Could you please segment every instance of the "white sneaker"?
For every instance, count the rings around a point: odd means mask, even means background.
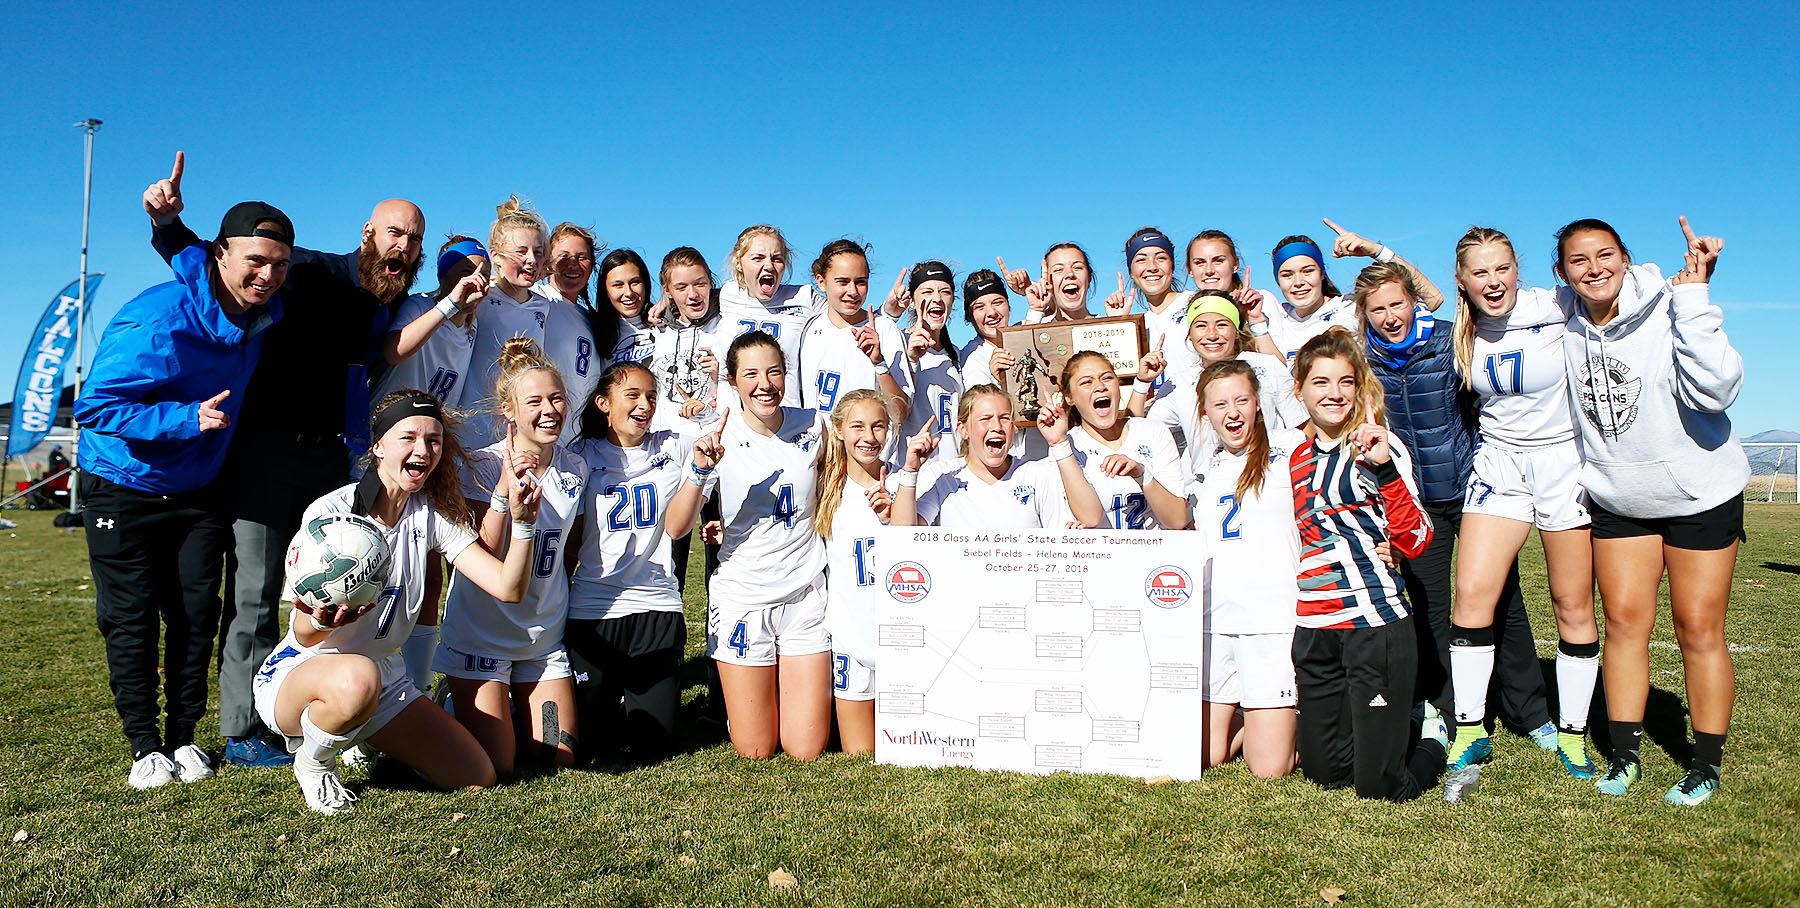
[[[210,759],[206,753],[194,745],[190,744],[177,749],[172,755],[177,777],[182,783],[191,783],[214,776],[215,772]]]
[[[373,748],[366,744],[357,744],[342,751],[339,756],[341,765],[348,769],[367,769],[372,765],[375,755]]]
[[[151,752],[135,761],[129,775],[128,781],[132,788],[142,790],[162,786],[174,781],[177,767],[167,756],[159,752]]]
[[[307,760],[296,759],[293,768],[308,807],[317,812],[328,816],[352,811],[357,797],[345,788],[335,770],[331,769],[314,770],[306,767]]]

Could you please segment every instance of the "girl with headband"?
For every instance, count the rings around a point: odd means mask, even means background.
[[[831,724],[830,638],[825,625],[826,547],[812,526],[823,420],[817,410],[787,407],[787,368],[779,344],[768,334],[755,330],[734,340],[726,356],[726,373],[743,405],[727,411],[721,425],[695,443],[687,481],[720,502],[723,541],[718,571],[710,579],[706,653],[718,664],[730,735],[737,753],[750,759],[769,759],[780,749],[799,761],[815,759],[827,745]]]
[[[789,272],[793,252],[782,233],[772,225],[760,224],[745,228],[739,235],[726,263],[732,277],[720,290],[720,309],[728,336],[735,337],[758,330],[778,341],[785,361],[798,369],[801,337],[806,323],[824,309],[824,299],[810,284],[796,285],[781,283]],[[784,406],[801,407],[802,384],[797,380],[788,383]],[[724,395],[726,404],[737,404],[728,386]]]
[[[863,306],[867,297],[869,269],[865,246],[845,238],[828,243],[812,265],[812,274],[826,301],[825,311],[806,325],[800,346],[799,369],[802,405],[828,415],[842,395],[861,388],[877,388],[886,394],[896,422],[903,419],[911,405],[914,381],[905,341],[893,319],[877,318]]]
[[[827,421],[819,467],[818,498],[812,526],[825,541],[828,556],[827,621],[832,643],[832,685],[840,739],[845,753],[873,753],[875,746],[875,703],[876,607],[885,594],[874,532],[889,521],[897,476],[891,480],[882,453],[888,446],[893,424],[881,392],[860,388],[844,396]]]
[[[1306,439],[1297,429],[1273,427],[1260,411],[1264,394],[1256,371],[1248,362],[1224,359],[1209,364],[1196,382],[1213,443],[1196,457],[1200,477],[1191,496],[1194,529],[1204,534],[1203,548],[1212,555],[1206,603],[1205,657],[1207,666],[1203,739],[1208,767],[1223,764],[1241,750],[1253,775],[1275,779],[1294,770],[1296,745],[1295,676],[1292,655],[1299,552],[1288,458]]]
[[[1260,396],[1258,414],[1272,430],[1297,427],[1306,421],[1306,411],[1293,392],[1293,378],[1280,358],[1249,349],[1252,337],[1244,327],[1246,314],[1241,304],[1224,290],[1210,289],[1199,291],[1190,299],[1183,321],[1186,327],[1186,345],[1204,367],[1222,362],[1241,361],[1250,366],[1257,377]],[[1151,403],[1134,391],[1130,405],[1134,413],[1147,413],[1149,419],[1167,428],[1180,451],[1198,458],[1211,450],[1212,427],[1201,409],[1197,389],[1191,384],[1164,383],[1161,398]]]
[[[1423,306],[1411,274],[1396,262],[1371,264],[1357,276],[1352,296],[1362,338],[1385,398],[1389,429],[1412,455],[1411,477],[1435,533],[1423,553],[1398,565],[1414,615],[1419,668],[1413,700],[1428,721],[1451,710],[1451,675],[1456,677],[1454,700],[1459,727],[1450,747],[1445,799],[1458,802],[1471,794],[1481,771],[1473,764],[1488,755],[1484,711],[1491,671],[1473,680],[1467,671],[1458,673],[1457,643],[1468,635],[1452,626],[1451,564],[1463,518],[1475,444],[1473,403],[1456,369],[1449,328],[1438,323]],[[1508,659],[1502,696],[1511,720],[1545,747],[1555,747],[1555,725],[1550,722],[1533,637],[1514,567],[1517,545],[1506,552],[1488,580],[1485,653],[1492,667],[1494,605],[1503,594],[1509,600],[1504,622]],[[1475,547],[1465,542],[1459,550],[1467,558]],[[1580,706],[1566,703],[1565,710],[1585,709],[1585,698]],[[1458,601],[1454,610],[1462,612],[1467,603]],[[1472,714],[1470,703],[1483,704]]]
[[[1498,662],[1502,701],[1543,703],[1543,678],[1519,586],[1517,556],[1535,525],[1542,545],[1558,630],[1555,665],[1559,715],[1532,735],[1542,746],[1555,748],[1564,770],[1579,779],[1598,772],[1584,741],[1599,665],[1599,645],[1594,614],[1591,521],[1579,481],[1580,461],[1562,351],[1566,314],[1550,289],[1519,287],[1517,256],[1508,238],[1496,229],[1472,227],[1456,245],[1458,310],[1455,326],[1436,326],[1449,333],[1460,386],[1477,394],[1476,445],[1464,478],[1459,521],[1448,514],[1435,521],[1448,539],[1457,539],[1454,608],[1438,644],[1446,651],[1452,677],[1455,716],[1446,793],[1462,789],[1479,779],[1480,763],[1492,751],[1485,724],[1488,713],[1486,696]],[[1443,565],[1433,596],[1449,596],[1449,569]]]
[[[576,688],[586,752],[604,752],[627,746],[635,762],[647,763],[669,753],[674,746],[681,688],[679,678],[686,638],[680,577],[671,540],[685,546],[700,509],[699,487],[684,482],[692,455],[691,435],[657,427],[657,382],[645,364],[626,361],[612,364],[601,374],[594,398],[583,412],[580,437],[570,447],[589,467],[582,518],[568,543],[579,559],[570,582],[569,617],[564,639],[578,680]]]
[[[1105,305],[1108,314],[1129,314],[1133,303],[1124,285],[1124,277],[1130,277],[1132,293],[1141,295],[1145,305],[1144,319],[1150,348],[1161,353],[1164,369],[1155,379],[1156,388],[1145,388],[1143,393],[1154,394],[1167,383],[1192,386],[1202,366],[1191,349],[1185,345],[1187,303],[1194,293],[1177,288],[1175,277],[1176,261],[1173,242],[1158,228],[1146,226],[1133,233],[1125,245],[1126,274],[1121,276],[1121,289],[1107,298]]]
[[[505,604],[464,580],[451,580],[434,668],[447,676],[457,718],[482,744],[499,776],[509,777],[519,762],[517,746],[523,740],[537,749],[528,759],[556,769],[573,764],[578,734],[572,673],[562,634],[568,611],[567,541],[581,509],[588,472],[583,460],[559,444],[571,405],[560,374],[532,341],[516,337],[503,347],[500,378],[493,393],[506,423],[506,440],[470,454],[463,467],[463,493],[474,513],[482,515],[478,526],[482,545],[495,553],[522,546],[531,550],[532,575],[524,599]],[[531,466],[519,479],[539,489],[538,532],[533,542],[508,541],[504,516],[506,501],[498,492],[506,462],[522,459]],[[514,733],[515,702],[527,726],[523,734]]]
[[[901,427],[906,438],[916,434],[928,423],[935,423],[941,441],[954,442],[955,415],[963,384],[957,349],[950,341],[947,325],[955,297],[954,275],[948,267],[939,261],[926,261],[905,272],[906,292],[903,297],[915,313],[915,320],[905,335],[905,354],[914,373],[912,404]],[[937,456],[940,461],[950,461],[954,443],[941,446]],[[891,317],[890,310],[884,307],[881,315]]]
[[[328,815],[351,811],[357,798],[343,786],[336,769],[339,751],[363,740],[421,773],[440,790],[491,787],[497,776],[480,743],[411,683],[397,649],[423,614],[437,608],[424,600],[425,563],[442,554],[467,581],[504,601],[520,601],[529,585],[539,488],[522,478],[531,466],[529,458],[513,457],[500,474],[497,492],[517,544],[500,560],[477,542],[456,475],[460,449],[454,437],[455,422],[432,395],[410,389],[388,396],[374,410],[372,438],[362,479],[322,497],[305,510],[303,525],[334,514],[362,514],[381,528],[391,554],[385,590],[369,606],[312,610],[294,596],[291,576],[284,596],[293,602],[289,632],[263,664],[252,683],[258,714],[269,727],[282,733],[294,758],[293,769],[309,808]]]
[[[539,214],[523,206],[515,196],[498,207],[487,245],[495,263],[492,286],[481,304],[471,362],[475,372],[464,407],[478,413],[470,418],[464,441],[467,447],[481,447],[503,440],[505,422],[497,417],[501,403],[488,397],[500,378],[502,347],[515,336],[533,340],[564,377],[572,399],[585,401],[604,363],[594,343],[592,328],[585,312],[559,295],[547,296],[534,284],[545,266],[548,229]]]
[[[1666,281],[1654,264],[1635,264],[1613,227],[1596,219],[1575,220],[1557,233],[1558,300],[1570,314],[1563,347],[1574,402],[1582,415],[1576,422],[1583,465],[1580,482],[1590,498],[1595,572],[1606,618],[1604,669],[1613,754],[1599,788],[1605,794],[1622,795],[1641,774],[1638,751],[1649,684],[1648,645],[1657,615],[1658,585],[1666,570],[1694,735],[1692,764],[1664,798],[1675,805],[1698,806],[1716,792],[1735,693],[1735,677],[1724,629],[1738,547],[1743,538],[1743,491],[1750,466],[1726,412],[1744,384],[1743,360],[1723,332],[1721,309],[1710,301],[1708,283],[1724,241],[1695,234],[1682,217],[1686,267]]]
[[[1289,361],[1306,341],[1334,325],[1355,322],[1349,297],[1340,294],[1325,270],[1321,249],[1308,236],[1296,235],[1283,238],[1272,252],[1275,279],[1284,299],[1280,305],[1265,307],[1267,338],[1272,348],[1262,346],[1264,329],[1253,323],[1252,330],[1264,352],[1277,353]],[[1421,295],[1419,302],[1432,312],[1442,303],[1442,294],[1420,271],[1386,247],[1349,232],[1327,219],[1323,222],[1336,233],[1332,253],[1334,257],[1363,256],[1380,263],[1397,262],[1411,273]]]
[[[1013,365],[1013,356],[1003,348],[1000,330],[1010,324],[1010,304],[1005,281],[997,271],[982,269],[971,273],[965,279],[962,290],[964,319],[975,330],[975,335],[959,352],[962,390],[981,384],[997,384],[996,374],[1003,373]]]
[[[1076,461],[1099,498],[1106,517],[1101,526],[1117,530],[1182,529],[1188,525],[1187,484],[1178,448],[1166,428],[1150,420],[1130,417],[1124,410],[1119,380],[1108,358],[1096,351],[1080,351],[1066,362],[1060,382],[1062,396],[1071,408],[1073,425],[1068,434]]]
[[[440,399],[446,406],[459,407],[470,368],[477,309],[488,290],[489,254],[479,241],[463,236],[453,236],[441,247],[437,260],[438,287],[434,292],[415,294],[406,300],[397,311],[384,345],[384,357],[390,367],[377,383],[370,405],[403,388],[422,388]]]

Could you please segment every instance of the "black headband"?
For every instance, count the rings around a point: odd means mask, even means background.
[[[913,269],[909,280],[909,293],[916,292],[918,287],[927,281],[940,280],[954,287],[954,277],[949,268],[938,262],[926,262],[920,264]]]
[[[373,429],[371,438],[379,440],[398,423],[412,416],[428,416],[443,423],[443,416],[440,404],[436,397],[424,391],[410,391],[404,396],[391,402],[376,412],[373,418]]]
[[[998,276],[977,274],[965,285],[964,296],[966,304],[972,304],[975,300],[990,294],[1000,294],[1003,298],[1007,296],[1007,286]]]

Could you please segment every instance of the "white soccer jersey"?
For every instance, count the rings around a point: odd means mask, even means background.
[[[854,390],[880,388],[879,375],[884,372],[892,377],[902,392],[911,398],[913,387],[912,367],[904,348],[904,337],[892,320],[874,317],[873,324],[879,338],[884,364],[877,367],[855,344],[853,326],[837,327],[828,313],[821,313],[806,325],[800,347],[798,372],[789,371],[799,379],[803,406],[828,414],[833,410],[838,399]]]
[[[441,627],[441,643],[460,652],[515,661],[540,658],[560,647],[568,608],[569,583],[564,566],[568,536],[582,512],[588,471],[583,459],[559,444],[554,451],[549,469],[539,478],[543,491],[537,519],[537,536],[529,542],[515,541],[510,543],[534,545],[530,583],[521,603],[501,603],[464,577],[452,577]],[[462,480],[464,497],[477,501],[488,500],[501,476],[504,441],[472,453],[465,460]]]
[[[388,369],[378,382],[370,397],[371,412],[387,394],[404,389],[424,390],[436,396],[447,408],[459,408],[470,369],[476,324],[473,319],[465,329],[448,322],[441,324],[413,355]],[[397,310],[389,335],[396,335],[412,321],[435,308],[438,302],[431,294],[413,294]]]
[[[1551,445],[1574,439],[1575,429],[1567,386],[1567,369],[1562,349],[1567,313],[1563,310],[1554,291],[1541,288],[1519,288],[1514,309],[1497,319],[1478,315],[1470,367],[1473,386],[1480,398],[1479,431],[1483,440],[1519,448]]]
[[[426,569],[433,550],[453,562],[477,539],[471,530],[434,511],[422,494],[409,495],[395,526],[381,528],[391,553],[387,581],[374,607],[352,623],[335,629],[314,648],[317,653],[355,653],[369,658],[379,665],[384,686],[405,676],[405,666],[398,649],[415,628],[424,596]],[[353,512],[357,483],[344,486],[314,501],[303,513],[302,525],[323,514]],[[297,609],[291,615],[289,632],[282,645],[301,648],[292,633],[292,621],[306,619]],[[294,601],[293,577],[284,578],[283,601]]]
[[[876,543],[876,530],[883,525],[867,501],[868,489],[846,479],[839,506],[833,516],[832,535],[826,542],[828,557],[827,592],[827,624],[835,652],[852,654],[861,660],[872,662],[876,657],[875,611],[884,593]],[[897,488],[898,476],[890,474],[887,484],[890,493]]]
[[[634,320],[618,319],[618,336],[612,350],[604,357],[600,369],[595,370],[594,378],[597,383],[599,372],[609,365],[620,362],[641,362],[649,365],[656,352],[656,339],[654,330],[641,318]]]
[[[1144,489],[1153,479],[1178,498],[1186,498],[1188,482],[1180,454],[1168,429],[1145,418],[1127,418],[1123,438],[1118,449],[1111,448],[1082,426],[1073,427],[1069,436],[1078,463],[1097,494],[1105,511],[1105,527],[1117,530],[1164,529],[1148,504]],[[1144,465],[1143,485],[1128,477],[1106,475],[1101,471],[1104,460],[1111,454],[1121,454]],[[1063,510],[1054,526],[1065,524],[1074,517],[1067,509],[1066,497],[1059,497]]]
[[[1006,473],[991,485],[974,477],[966,464],[941,472],[930,483],[921,483],[916,492],[916,514],[925,525],[995,529],[1062,528],[1067,508],[1060,473],[1056,465],[1048,460],[1029,461],[1014,457]]]
[[[1250,365],[1257,376],[1259,391],[1259,412],[1265,424],[1272,431],[1281,428],[1296,428],[1309,419],[1305,408],[1294,392],[1293,378],[1286,364],[1277,357],[1249,350],[1234,358]],[[1208,450],[1217,442],[1212,428],[1200,410],[1194,382],[1170,390],[1168,394],[1150,405],[1147,415],[1168,429],[1184,454]]]
[[[1357,330],[1357,322],[1351,297],[1346,295],[1328,298],[1309,315],[1301,318],[1285,300],[1274,301],[1271,294],[1265,293],[1264,311],[1268,320],[1271,338],[1285,360],[1291,361],[1305,343],[1335,325],[1341,325],[1350,329],[1354,334]]]
[[[1233,454],[1215,443],[1203,456],[1205,474],[1190,498],[1195,527],[1202,535],[1212,562],[1206,612],[1209,633],[1254,634],[1292,631],[1295,625],[1299,544],[1291,485],[1290,457],[1304,438],[1303,433],[1289,429],[1271,429],[1269,458],[1261,491],[1248,501],[1237,498],[1237,486],[1247,455]]]
[[[719,311],[724,324],[722,332],[726,339],[726,349],[715,350],[722,364],[731,341],[745,333],[760,330],[773,336],[782,350],[789,376],[799,375],[801,339],[806,323],[823,309],[824,301],[812,285],[780,285],[771,300],[764,302],[751,297],[734,278],[720,289]],[[783,401],[785,407],[801,407],[801,386],[790,378]],[[736,409],[736,395],[727,387],[721,387],[722,401]]]
[[[589,466],[579,561],[571,583],[569,613],[571,619],[596,620],[657,611],[681,612],[683,604],[671,557],[672,544],[665,531],[665,510],[681,488],[692,452],[692,439],[671,431],[652,431],[638,447],[621,448],[603,439],[582,439],[570,445]]]
[[[932,456],[933,461],[948,463],[956,459],[957,438],[954,431],[961,390],[960,367],[944,351],[926,349],[916,364],[917,372],[913,380],[911,408],[898,438],[903,441],[918,433],[928,421],[936,421],[940,444]]]
[[[1193,291],[1179,291],[1170,293],[1170,300],[1160,313],[1146,309],[1143,315],[1149,342],[1149,350],[1157,349],[1159,342],[1166,365],[1165,370],[1149,392],[1154,396],[1171,386],[1192,386],[1204,366],[1197,353],[1188,342],[1187,307],[1193,296]]]
[[[975,339],[966,343],[956,356],[957,361],[962,363],[962,389],[966,391],[978,385],[999,385],[1001,380],[994,376],[994,354],[999,353],[1000,348],[978,335]]]
[[[723,541],[709,593],[713,604],[725,603],[735,610],[772,606],[801,592],[824,572],[826,557],[823,543],[811,526],[818,457],[822,434],[821,416],[811,409],[783,408],[783,425],[774,436],[759,435],[745,424],[748,414],[733,414],[721,435],[724,454],[708,481],[707,494],[717,498],[722,515]]]
[[[568,397],[571,422],[589,396],[605,363],[596,358],[591,331],[585,312],[560,297],[552,299],[537,292],[535,287],[524,303],[516,302],[494,287],[478,306],[475,340],[471,363],[472,383],[464,397],[464,408],[475,412],[466,423],[462,440],[466,449],[484,447],[502,439],[505,429],[492,393],[500,373],[500,353],[505,342],[516,335],[533,339],[562,374]]]

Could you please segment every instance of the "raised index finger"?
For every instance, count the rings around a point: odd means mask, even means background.
[[[1348,232],[1328,218],[1322,218],[1323,223],[1335,232],[1339,236],[1345,235]]]
[[[1682,229],[1686,241],[1690,248],[1695,245],[1697,238],[1695,233],[1691,228],[1687,219],[1683,215],[1678,217],[1679,223]]]
[[[184,170],[184,152],[179,150],[176,153],[169,181],[178,194]]]

